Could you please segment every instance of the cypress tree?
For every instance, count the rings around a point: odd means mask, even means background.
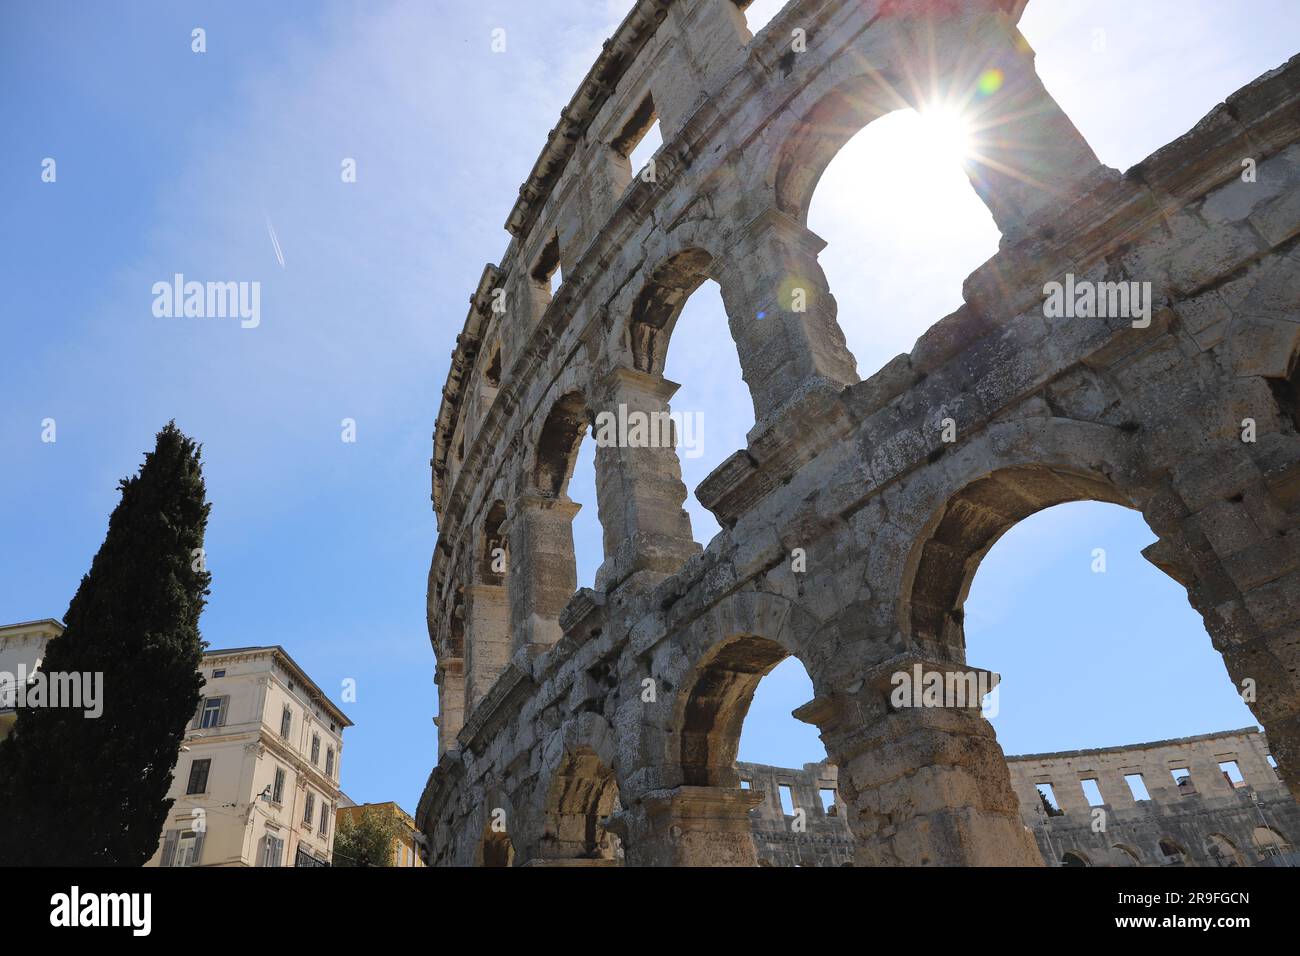
[[[69,707],[20,708],[13,731],[0,745],[0,865],[140,866],[154,854],[172,801],[166,797],[186,728],[198,708],[203,680],[198,671],[203,649],[198,624],[211,578],[200,555],[209,513],[198,448],[172,421],[159,434],[138,475],[120,481],[121,498],[110,517],[107,534],[65,615],[66,632],[48,643],[41,669],[46,674],[102,674],[102,714],[96,719]]]

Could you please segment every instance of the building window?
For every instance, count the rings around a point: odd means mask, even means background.
[[[272,792],[272,802],[280,805],[283,801],[283,795],[286,777],[286,773],[283,767],[276,767]]]
[[[207,698],[204,702],[201,716],[200,727],[204,729],[218,727],[224,724],[227,697]]]
[[[261,865],[265,867],[278,867],[282,865],[284,843],[282,839],[271,835],[268,833],[264,839],[264,847]]]
[[[328,747],[326,750],[325,772],[327,776],[333,778],[334,768],[335,752],[333,747]]]
[[[312,825],[314,816],[315,802],[315,795],[309,791],[306,796],[303,822],[308,828]]]
[[[220,678],[226,676],[226,669],[217,669],[213,671],[212,677],[215,679]]]
[[[329,830],[329,825],[330,807],[328,803],[322,802],[321,808],[319,832],[322,838],[327,837]]]
[[[192,831],[182,831],[179,835],[170,865],[174,867],[194,867],[199,865],[202,849],[203,835]]]
[[[313,734],[311,746],[311,761],[313,765],[318,764],[320,752],[320,738],[318,734]]]
[[[288,740],[290,736],[292,720],[292,711],[287,705],[283,708],[280,729],[280,734],[283,740]]]
[[[206,793],[211,759],[205,758],[203,759],[196,759],[192,761],[186,793],[189,795]]]

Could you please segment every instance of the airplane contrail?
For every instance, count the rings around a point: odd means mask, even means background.
[[[271,239],[276,257],[282,269],[285,267],[285,260],[273,226],[268,213],[267,220],[268,233]]]

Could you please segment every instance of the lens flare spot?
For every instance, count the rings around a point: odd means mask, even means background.
[[[980,76],[977,84],[977,88],[980,95],[987,96],[994,94],[1001,88],[1004,82],[1004,74],[999,68],[992,68],[983,72]]]

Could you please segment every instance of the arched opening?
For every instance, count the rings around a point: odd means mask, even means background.
[[[510,867],[514,865],[514,849],[507,832],[491,830],[490,826],[485,834],[480,847],[478,865],[485,867]]]
[[[1141,865],[1140,854],[1133,848],[1123,844],[1115,844],[1110,850],[1111,865],[1118,867],[1132,867]]]
[[[1252,835],[1252,841],[1261,859],[1266,860],[1281,857],[1291,849],[1290,842],[1278,831],[1268,826],[1259,826],[1254,828]]]
[[[480,575],[483,583],[497,586],[504,585],[508,568],[508,542],[505,536],[504,527],[506,516],[505,503],[499,500],[493,503],[484,522],[480,555]]]
[[[971,181],[979,171],[978,93],[959,96],[875,73],[850,79],[822,98],[798,123],[776,169],[777,207],[804,223],[827,244],[818,259],[838,306],[837,319],[861,378],[867,377],[900,353],[910,352],[917,338],[940,319],[962,306],[962,285],[967,276],[997,251],[1002,235]]]
[[[671,400],[671,409],[681,415],[683,426],[677,450],[681,473],[688,494],[684,505],[696,540],[707,544],[721,529],[714,515],[699,502],[695,492],[715,468],[732,453],[747,446],[747,433],[753,423],[753,407],[750,392],[744,381],[737,351],[732,345],[731,331],[719,284],[711,279],[702,279],[678,308],[673,323],[674,346],[668,350],[664,365],[664,376],[681,385]]]
[[[1187,855],[1185,849],[1170,837],[1162,837],[1158,842],[1158,849],[1163,858],[1163,865],[1170,866],[1183,866],[1187,864]]]
[[[624,854],[619,837],[606,828],[607,819],[620,808],[617,782],[613,771],[589,748],[580,748],[566,754],[553,779],[547,801],[546,827],[542,839],[542,858],[621,862]]]
[[[560,398],[553,407],[539,435],[533,478],[534,487],[539,494],[548,497],[559,497],[565,494],[571,477],[574,473],[578,449],[588,429],[588,421],[585,400],[580,393],[572,392]]]
[[[1208,836],[1206,843],[1206,853],[1212,865],[1223,867],[1235,867],[1243,864],[1241,855],[1235,844],[1223,834],[1213,833]]]
[[[741,784],[736,764],[742,726],[760,680],[789,655],[786,649],[776,641],[756,636],[741,636],[733,639],[716,648],[711,656],[699,665],[680,722],[680,757],[684,783],[688,785],[736,788]]]
[[[816,728],[795,719],[791,713],[814,697],[812,683],[802,665],[781,643],[748,634],[724,643],[698,667],[682,716],[681,760],[685,785],[740,789],[754,792],[756,802],[748,815],[758,863],[773,866],[838,866],[853,861],[853,839],[837,796],[837,770],[828,760]]]
[[[580,507],[568,519],[569,535],[567,550],[562,540],[552,540],[551,548],[566,552],[549,554],[547,559],[559,559],[549,570],[563,574],[570,566],[574,569],[567,589],[570,596],[580,586],[590,586],[603,557],[601,526],[596,506],[595,448],[590,438],[590,415],[585,397],[577,392],[569,392],[557,401],[539,435],[533,479],[535,489],[544,497],[570,501]]]
[[[1158,541],[1138,512],[1116,505],[1114,489],[1055,476],[1031,484],[996,476],[942,520],[934,538],[948,544],[952,560],[968,564],[966,574],[944,576],[939,570],[940,551],[934,550],[924,599],[915,605],[911,616],[917,631],[963,647],[968,661],[1001,673],[996,712],[988,715],[1005,752],[1048,753],[1166,740],[1250,725],[1256,720],[1235,689],[1197,611],[1189,604],[1185,587],[1147,559]],[[1127,798],[1120,774],[1107,773],[1094,784],[1104,802]],[[1091,805],[1081,784],[1071,781],[1068,805]],[[1033,507],[1033,500],[1047,505],[1006,528],[1003,522]],[[1088,490],[1091,500],[1061,501],[1074,488],[1076,498]],[[1025,502],[1019,509],[1007,504],[1013,491]],[[1177,772],[1167,781],[1176,789]]]
[[[1070,850],[1063,853],[1061,861],[1061,866],[1072,867],[1086,867],[1090,865],[1086,855],[1079,851]]]

